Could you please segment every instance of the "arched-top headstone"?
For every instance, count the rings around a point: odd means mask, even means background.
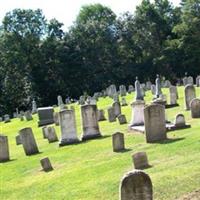
[[[175,120],[174,124],[175,124],[176,127],[185,127],[186,121],[185,123],[185,118],[183,114],[177,114]]]
[[[200,118],[200,99],[196,98],[192,100],[190,104],[191,112],[191,117],[194,118]]]
[[[187,84],[189,85],[186,85],[184,92],[185,92],[185,108],[186,110],[190,110],[190,104],[193,99],[197,97],[196,96],[195,87],[194,86],[190,84],[191,85]]]
[[[152,183],[150,177],[146,173],[141,170],[136,170],[129,172],[126,174],[124,176],[121,181],[120,188],[120,195],[119,199],[122,200],[152,200],[153,198],[153,194]]]

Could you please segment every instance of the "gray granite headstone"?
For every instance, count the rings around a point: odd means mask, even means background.
[[[186,110],[190,110],[190,104],[193,99],[197,97],[196,96],[195,87],[192,85],[186,85],[184,92],[185,92],[185,108]]]
[[[10,160],[9,152],[8,137],[1,134],[0,135],[0,162],[5,162]]]
[[[191,111],[191,117],[194,118],[200,118],[200,99],[196,98],[195,98],[191,101],[190,105]]]
[[[118,132],[112,135],[112,141],[113,151],[115,152],[119,152],[124,150],[125,149],[124,138],[124,134],[119,132]]]
[[[53,107],[40,107],[42,108],[38,108],[38,116],[39,120],[38,122],[38,126],[48,125],[49,124],[53,124],[54,122],[54,117],[53,115],[54,111]]]

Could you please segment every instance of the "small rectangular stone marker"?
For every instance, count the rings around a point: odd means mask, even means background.
[[[54,127],[53,127],[50,126],[46,128],[47,132],[47,135],[46,135],[49,142],[50,143],[52,143],[58,141],[58,136],[57,138],[56,132]]]
[[[53,115],[54,111],[53,107],[41,107],[43,108],[38,108],[38,116],[39,120],[38,122],[38,126],[48,125],[49,124],[53,124],[54,122],[54,117]]]
[[[122,114],[119,114],[121,115],[117,115],[119,116],[117,117],[120,125],[125,124],[127,123],[126,116]]]
[[[102,108],[101,110],[97,110],[97,117],[98,121],[105,121],[106,120],[104,111]]]
[[[115,122],[116,120],[116,118],[113,107],[109,107],[107,111],[108,111],[108,121],[111,122]]]
[[[34,136],[31,128],[23,128],[25,129],[21,129],[19,132],[19,133],[21,140],[24,150],[24,151],[26,155],[30,155],[39,153],[39,152]]]
[[[16,145],[18,145],[22,144],[21,141],[20,135],[17,135],[16,138]]]
[[[149,167],[148,160],[146,152],[140,152],[136,153],[132,155],[133,163],[135,167],[135,169],[144,169]]]
[[[119,102],[114,102],[112,105],[112,106],[114,110],[115,117],[116,117],[121,114],[121,106]]]
[[[5,162],[10,160],[9,153],[9,152],[8,137],[1,134],[0,135],[0,162]]]
[[[112,141],[113,151],[115,152],[119,152],[125,150],[124,138],[124,134],[119,132],[118,132],[112,135]]]
[[[53,168],[50,161],[48,157],[41,159],[40,162],[42,167],[45,172],[52,171],[53,169]]]
[[[46,139],[47,137],[47,127],[45,125],[43,128],[42,126],[42,130],[43,138]]]

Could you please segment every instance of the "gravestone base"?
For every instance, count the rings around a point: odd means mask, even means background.
[[[168,126],[167,131],[173,131],[182,129],[191,128],[191,125],[187,124],[180,126],[175,126],[177,125],[170,123],[172,124]]]
[[[90,134],[86,135],[82,135],[81,140],[82,138],[82,141],[93,139],[102,137],[103,136],[99,133],[95,133],[97,134],[92,134],[88,135]]]
[[[59,146],[59,147],[66,146],[67,145],[80,143],[80,140],[78,139],[62,139],[61,141],[60,139]]]

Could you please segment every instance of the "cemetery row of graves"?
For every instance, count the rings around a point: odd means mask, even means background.
[[[65,198],[69,195],[69,199],[118,199],[125,200],[136,199],[140,200],[159,199],[169,199],[177,197],[186,192],[191,192],[200,187],[200,183],[196,179],[191,180],[191,184],[188,188],[183,188],[176,194],[170,194],[168,190],[178,190],[181,185],[181,179],[177,179],[177,188],[172,188],[167,180],[158,184],[159,176],[151,177],[156,174],[156,165],[162,165],[158,161],[154,162],[150,159],[152,155],[147,150],[153,151],[154,146],[161,150],[157,152],[161,158],[166,156],[166,152],[174,151],[171,156],[176,156],[175,152],[179,148],[185,148],[181,142],[187,142],[185,138],[175,136],[183,132],[189,138],[188,133],[192,132],[193,126],[198,128],[199,121],[191,121],[200,119],[200,100],[198,92],[200,84],[200,76],[197,76],[195,85],[192,77],[184,77],[182,81],[183,87],[179,84],[174,86],[167,80],[162,83],[158,74],[155,83],[148,82],[141,85],[137,77],[134,86],[129,86],[127,91],[125,86],[121,85],[118,92],[115,85],[111,85],[104,91],[95,93],[93,97],[81,96],[78,102],[71,104],[70,99],[64,104],[61,96],[58,96],[58,107],[41,107],[37,108],[36,102],[32,101],[32,111],[22,111],[14,113],[14,118],[11,119],[9,115],[4,115],[1,124],[1,132],[6,134],[0,136],[0,153],[1,171],[9,171],[16,167],[22,167],[23,173],[18,171],[14,172],[21,174],[25,173],[25,177],[30,177],[39,176],[35,180],[36,185],[44,181],[54,185],[58,184],[55,180],[56,177],[64,177],[69,180],[62,181],[80,181],[79,177],[83,176],[82,184],[91,181],[96,186],[96,190],[92,190],[92,185],[86,185],[83,191],[78,189],[74,189],[75,184],[65,185],[71,187],[66,194],[62,189],[58,190],[56,198],[50,191],[49,196],[50,199]],[[94,171],[99,169],[98,163],[104,162],[101,175],[109,172],[113,178],[103,175],[101,179],[97,171],[94,177],[95,181],[89,176],[84,176],[84,168],[86,171],[92,167]],[[28,193],[26,189],[22,192],[15,192],[19,195],[26,193],[36,199],[40,199],[44,198],[44,192],[38,192],[44,189],[44,183],[39,190],[35,185]],[[8,177],[5,172],[2,179],[1,193],[4,194],[3,198],[8,199],[13,199],[13,196],[7,191]],[[76,178],[72,180],[65,170],[64,164],[65,162],[70,172],[74,170],[73,164],[78,166],[73,173]],[[96,191],[102,188],[102,184],[107,182],[109,183],[110,187],[98,196]],[[188,162],[194,162],[193,175],[199,175],[197,168],[199,165],[198,160],[193,161],[189,158]],[[196,149],[199,144],[199,138],[191,150],[194,151],[194,156],[198,156]],[[56,160],[59,153],[63,156],[63,163],[59,165]],[[34,171],[26,173],[26,168],[32,162]],[[177,177],[172,168],[167,176]],[[130,156],[133,163],[134,170],[128,165]],[[79,164],[83,164],[83,169],[78,170]],[[118,160],[112,167],[113,159]],[[110,165],[111,169],[106,169],[106,165]],[[53,190],[49,185],[48,191]],[[47,177],[52,177],[51,182]],[[86,196],[80,197],[81,193]],[[187,148],[186,154],[190,152]],[[23,185],[25,182],[18,182]],[[151,153],[156,157],[156,153]],[[186,156],[184,163],[188,159]],[[129,155],[132,150],[132,156]],[[75,154],[77,158],[73,157]],[[123,177],[121,173],[125,174]]]

